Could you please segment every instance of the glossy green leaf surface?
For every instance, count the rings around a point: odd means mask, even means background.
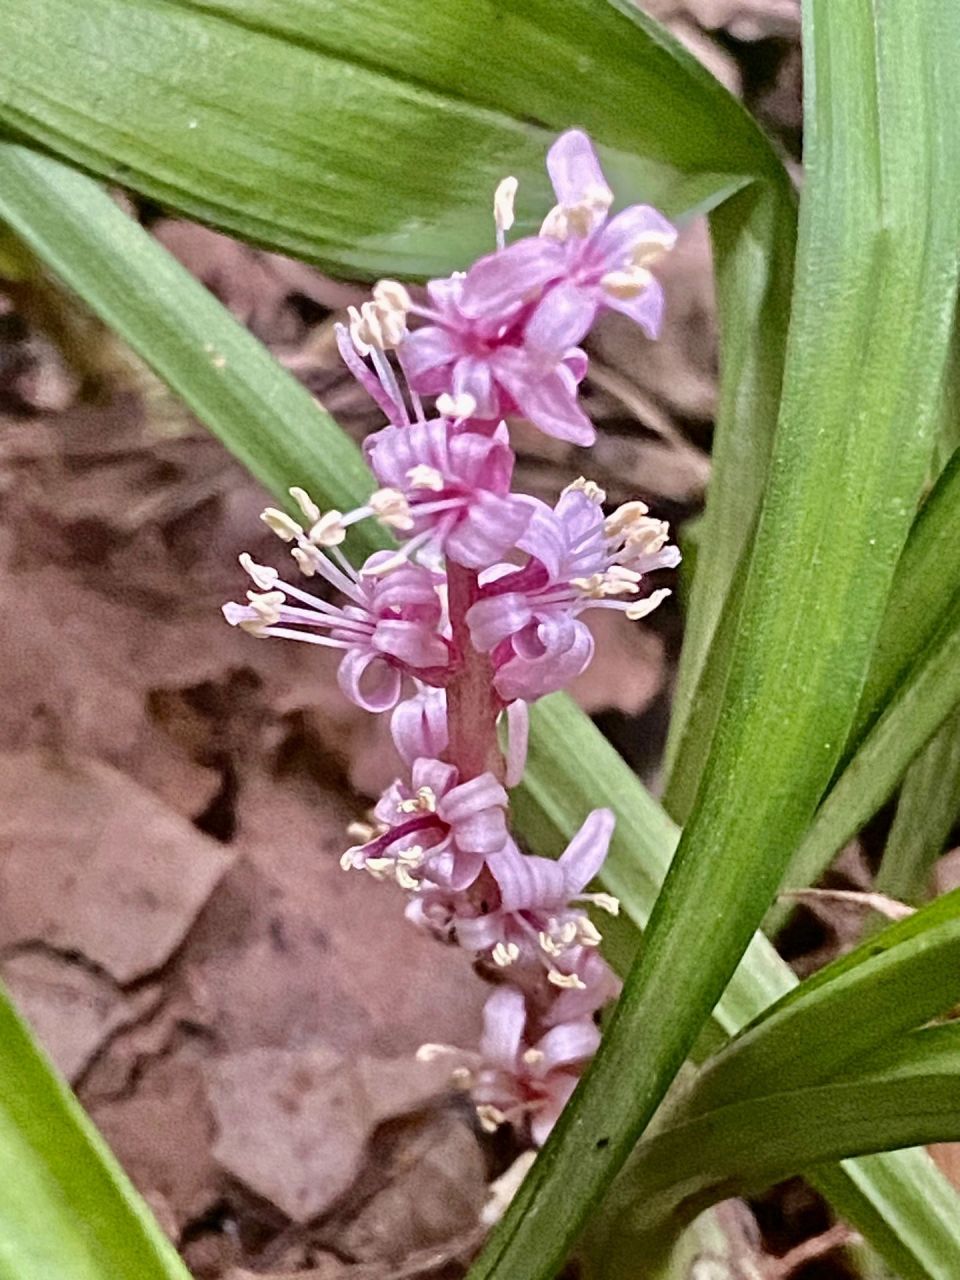
[[[718,728],[697,801],[603,1045],[538,1160],[470,1275],[475,1279],[545,1280],[556,1273],[562,1258],[659,1104],[752,936],[833,772],[853,719],[893,576],[932,453],[955,296],[960,170],[957,133],[944,124],[958,105],[954,67],[959,35],[950,4],[925,5],[922,12],[893,2],[836,4],[814,0],[805,7],[807,181],[801,205],[797,268],[782,408]]]
[[[284,370],[268,358],[256,342],[94,184],[51,160],[10,145],[0,148],[0,194],[4,213],[43,258],[175,388],[192,408],[282,501],[290,483],[306,484],[325,505],[354,506],[366,495],[370,481],[353,447]],[[514,816],[532,845],[544,853],[558,853],[592,806],[608,804],[618,812],[618,825],[607,866],[605,887],[621,897],[624,909],[619,931],[604,925],[615,946],[613,958],[626,968],[636,952],[640,928],[646,923],[680,833],[615,751],[568,699],[558,694],[533,708],[529,764],[523,786],[513,793]],[[869,1157],[817,1175],[841,1212],[857,1224],[904,1274],[931,1280],[951,1267],[960,1270],[960,1236],[957,1232],[958,1203],[950,1187],[924,1152]],[[795,979],[764,938],[758,934],[715,1011],[718,1037],[736,1032],[792,987]],[[356,554],[374,549],[375,526],[367,521],[356,530]]]
[[[951,830],[960,815],[960,712],[954,710],[907,771],[900,794],[896,812],[875,882],[876,889],[898,900],[916,904],[925,898],[934,864],[945,848]]]
[[[686,1220],[710,1203],[733,1194],[749,1193],[794,1173],[845,1154],[863,1153],[958,1136],[960,1127],[960,1028],[956,1024],[912,1034],[872,1059],[866,1059],[828,1083],[786,1089],[713,1109],[702,1115],[673,1124],[640,1145],[627,1170],[616,1199],[633,1204],[628,1216],[619,1223],[621,1237],[642,1236],[672,1217]],[[613,1216],[618,1208],[615,1201],[606,1212]],[[617,1248],[618,1231],[609,1233]]]
[[[139,1198],[78,1103],[43,1058],[4,996],[0,991],[0,1278],[9,1280],[190,1280],[187,1271],[144,1203]]]
[[[695,60],[672,42],[646,39],[639,58],[630,19],[595,0],[572,0],[561,7],[544,0],[477,0],[466,7],[458,0],[350,0],[88,0],[11,0],[0,9],[0,122],[78,164],[236,234],[351,273],[433,274],[453,269],[492,247],[491,193],[508,171],[521,179],[520,226],[530,230],[550,202],[542,161],[553,133],[575,121],[597,135],[622,199],[643,197],[675,213],[705,204],[780,164],[747,114]]]
[[[938,632],[921,656],[826,797],[784,876],[787,887],[803,887],[817,880],[837,852],[891,796],[910,763],[960,703],[960,595],[959,591]],[[789,915],[790,905],[778,904],[768,917],[773,928]]]
[[[706,1067],[690,1095],[688,1110],[698,1113],[752,1096],[818,1083],[836,1076],[848,1064],[945,1012],[960,999],[960,891],[955,891],[895,927],[875,936],[842,961],[818,971],[815,981],[799,985],[739,1036]]]

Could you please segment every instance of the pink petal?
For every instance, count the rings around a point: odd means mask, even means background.
[[[401,757],[409,767],[417,757],[438,757],[446,750],[448,743],[448,734],[445,690],[429,688],[423,690],[414,697],[399,703],[393,711],[390,726],[394,743]]]
[[[502,699],[506,702],[519,698],[529,702],[562,688],[585,669],[593,656],[594,644],[591,634],[584,624],[576,623],[576,631],[570,643],[560,652],[555,652],[545,645],[543,654],[531,657],[516,654],[497,670],[494,683]]]
[[[544,1056],[537,1073],[545,1075],[553,1070],[586,1061],[593,1057],[599,1047],[601,1037],[598,1029],[591,1019],[582,1019],[577,1021],[564,1023],[553,1027],[538,1041],[536,1047]]]
[[[422,624],[401,620],[384,619],[377,623],[372,639],[372,644],[378,651],[394,658],[413,670],[445,668],[449,663],[449,649],[444,640]]]
[[[517,376],[512,369],[502,370],[498,367],[498,376],[514,399],[521,414],[546,433],[582,446],[590,446],[595,442],[596,432],[590,420],[577,403],[575,388],[570,388],[558,370],[538,379],[529,376]]]
[[[444,550],[450,559],[467,567],[479,569],[498,559],[514,547],[527,526],[530,516],[529,508],[514,497],[499,497],[484,490],[476,490],[464,516],[446,539]]]
[[[531,294],[563,273],[567,258],[566,248],[556,241],[538,237],[530,237],[516,241],[505,249],[482,258],[472,266],[464,281],[459,305],[464,315],[473,318],[502,316],[505,323],[514,308]]]
[[[559,283],[547,290],[535,309],[524,331],[524,342],[538,353],[543,353],[554,362],[559,361],[570,348],[575,348],[588,332],[593,324],[598,308],[597,289],[593,286],[584,287],[567,280]]]
[[[339,353],[352,374],[371,397],[389,420],[404,419],[406,415],[404,408],[400,406],[387,394],[379,380],[371,371],[354,347],[349,331],[345,325],[339,323],[335,328],[335,335]]]
[[[420,758],[414,762],[411,772],[411,788],[415,792],[422,787],[429,787],[437,798],[444,796],[456,784],[457,774],[456,767],[438,759]]]
[[[566,877],[567,893],[571,897],[582,892],[586,886],[599,872],[607,855],[616,820],[611,810],[603,808],[592,811],[572,839],[558,862]]]
[[[487,1000],[483,1012],[483,1029],[480,1041],[480,1049],[484,1059],[491,1064],[511,1073],[515,1071],[526,1019],[525,1001],[521,992],[512,986],[504,985],[496,990]]]
[[[627,316],[639,325],[648,338],[657,339],[661,330],[665,306],[663,289],[658,280],[653,279],[647,287],[637,297],[629,299],[617,298],[604,291],[603,298],[605,306]]]
[[[591,242],[589,251],[591,262],[596,258],[604,271],[620,270],[632,264],[634,245],[645,235],[652,233],[668,238],[665,249],[672,248],[677,236],[676,228],[653,207],[645,205],[634,205],[625,209],[607,222]]]
[[[545,1102],[531,1117],[531,1138],[538,1147],[544,1144],[575,1089],[578,1082],[578,1077],[568,1073],[559,1073],[551,1083],[549,1098]]]
[[[454,787],[444,796],[438,807],[439,816],[448,824],[459,824],[487,810],[505,808],[508,802],[507,793],[492,773],[487,772]]]
[[[413,383],[431,371],[439,367],[444,367],[459,357],[462,352],[461,345],[449,331],[436,325],[428,325],[410,332],[403,344],[403,357],[404,367],[408,378]]]
[[[520,700],[515,700],[506,707],[507,733],[507,748],[505,758],[505,786],[512,787],[519,785],[524,775],[527,756],[529,733],[529,709],[526,703]]]
[[[537,909],[559,909],[565,902],[565,882],[563,873],[556,862],[546,858],[524,855],[511,843],[500,851],[487,856],[487,865],[500,890],[503,910],[510,911]]]
[[[399,699],[402,685],[401,672],[374,650],[356,648],[347,651],[339,665],[337,677],[340,688],[349,699],[367,711],[378,713],[391,709]]]
[[[552,144],[547,156],[546,165],[558,202],[562,205],[574,205],[594,195],[604,194],[608,205],[612,202],[613,195],[606,181],[591,141],[583,131],[574,129],[564,133]]]
[[[503,640],[520,630],[530,622],[532,615],[530,604],[526,596],[518,593],[507,593],[478,601],[468,610],[467,619],[473,645],[482,652],[488,652]]]
[[[454,892],[460,892],[470,887],[476,880],[485,865],[484,854],[452,849],[448,848],[438,855],[428,859],[425,865],[430,880]]]
[[[472,416],[481,419],[492,419],[498,417],[500,412],[499,400],[488,360],[473,356],[463,356],[456,361],[453,371],[451,392],[456,396],[468,395],[475,401],[476,406]]]

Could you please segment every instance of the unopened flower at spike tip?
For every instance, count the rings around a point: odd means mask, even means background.
[[[591,608],[617,609],[635,621],[649,613],[670,593],[665,588],[642,596],[643,577],[655,569],[674,567],[681,559],[677,548],[667,542],[668,528],[664,522],[650,519],[642,502],[627,503],[605,518],[600,505],[604,494],[584,480],[569,487],[552,510],[539,500],[531,499],[531,521],[517,545],[531,557],[523,568],[504,567],[486,576],[480,599],[467,614],[474,645],[494,656],[496,690],[506,702],[518,698],[532,701],[567,684],[587,667],[593,653],[593,639],[579,615]]]
[[[401,493],[410,516],[412,537],[407,549],[423,544],[470,568],[484,568],[513,549],[532,516],[526,499],[509,493],[514,459],[505,428],[499,427],[491,436],[457,429],[448,419],[438,418],[404,427],[388,426],[365,441],[365,451],[378,480],[391,492]]]
[[[376,875],[392,874],[406,890],[417,891],[423,878],[457,891],[469,887],[480,873],[486,858],[507,841],[506,817],[507,793],[489,772],[459,783],[457,768],[440,760],[424,758],[414,761],[409,784],[398,781],[386,791],[373,812],[381,830],[363,844],[347,850],[342,859],[343,868],[366,868]]]
[[[588,137],[577,129],[563,134],[549,150],[547,165],[558,202],[545,221],[538,238],[522,240],[478,262],[468,274],[459,301],[463,315],[474,318],[518,306],[536,289],[544,292],[524,322],[524,348],[548,361],[580,343],[602,309],[614,309],[633,319],[651,339],[659,336],[664,304],[663,290],[650,267],[675,245],[676,230],[655,208],[636,204],[608,219],[613,197]]]

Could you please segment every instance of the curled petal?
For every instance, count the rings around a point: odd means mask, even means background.
[[[438,759],[420,758],[414,762],[411,772],[411,786],[415,792],[424,787],[429,788],[436,797],[442,797],[456,784],[457,774],[456,767]]]
[[[438,757],[447,749],[448,739],[446,696],[444,689],[426,688],[414,697],[400,702],[393,711],[390,727],[394,743],[402,759],[410,767],[418,757]]]
[[[342,358],[352,374],[371,397],[389,420],[399,419],[403,420],[406,416],[403,406],[398,404],[387,394],[379,380],[371,371],[356,350],[346,325],[339,324],[334,328],[338,349]]]
[[[468,611],[467,617],[472,643],[480,652],[488,652],[505,639],[526,627],[532,618],[531,604],[523,593],[505,593],[477,601]]]
[[[433,882],[457,893],[469,888],[476,880],[484,866],[484,856],[480,853],[446,848],[437,855],[430,857],[425,865],[429,879]]]
[[[389,710],[396,705],[401,693],[402,679],[401,672],[383,656],[374,650],[357,648],[347,651],[338,668],[338,683],[345,696],[364,709],[373,713],[379,713]]]
[[[530,517],[529,507],[514,496],[500,497],[484,490],[478,490],[462,518],[458,521],[445,541],[445,551],[452,561],[470,568],[481,568],[500,558],[514,547],[526,528]]]
[[[406,374],[412,385],[418,385],[420,380],[435,369],[444,368],[459,357],[461,349],[454,336],[445,329],[435,325],[428,325],[409,333],[403,344],[403,361]]]
[[[676,228],[657,210],[647,205],[632,205],[609,220],[590,244],[591,259],[595,253],[603,262],[603,269],[607,271],[615,270],[628,266],[633,260],[633,249],[646,236],[654,236],[663,243],[664,252],[673,247],[677,237]]]
[[[378,651],[392,657],[412,670],[435,670],[444,668],[449,664],[450,652],[447,643],[430,629],[418,622],[389,619],[383,619],[377,623],[371,642]]]
[[[592,811],[572,839],[558,862],[565,875],[568,895],[573,896],[582,892],[588,883],[596,876],[606,858],[616,819],[611,810],[603,808]]]
[[[480,1041],[480,1051],[486,1061],[508,1072],[515,1071],[526,1019],[526,1009],[523,995],[517,988],[506,985],[497,989],[487,1000],[483,1012],[483,1029]]]
[[[495,678],[495,687],[505,703],[518,698],[530,702],[565,686],[588,666],[594,651],[593,638],[587,627],[578,621],[570,619],[559,619],[540,624],[536,632],[548,634],[548,642],[544,642],[542,634],[538,636],[539,652],[535,652],[532,644],[527,644],[524,652],[515,651],[512,656],[498,668]],[[551,647],[549,635],[558,631],[564,632],[565,643],[561,646]]]
[[[604,294],[605,305],[627,316],[639,325],[648,338],[655,339],[660,335],[665,307],[663,288],[656,279],[651,279],[650,283],[637,297],[629,299],[617,298],[610,294]]]
[[[584,1019],[553,1026],[538,1042],[536,1047],[543,1055],[537,1072],[544,1075],[556,1069],[587,1061],[595,1055],[600,1043],[600,1032],[591,1019]]]
[[[605,201],[607,209],[614,197],[606,181],[590,139],[583,131],[574,129],[565,132],[552,144],[547,156],[547,169],[558,201],[561,205],[572,206],[592,199],[602,206]],[[606,210],[600,209],[600,221]]]

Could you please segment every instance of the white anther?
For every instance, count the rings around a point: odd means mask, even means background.
[[[511,229],[515,222],[514,204],[519,182],[516,177],[508,176],[499,183],[494,194],[494,218],[496,227],[499,232],[505,232]]]
[[[457,1055],[461,1052],[454,1047],[445,1044],[428,1042],[421,1045],[415,1053],[416,1061],[423,1063],[431,1063],[445,1057]]]
[[[626,545],[633,553],[653,554],[660,550],[665,544],[669,536],[669,526],[667,522],[651,518],[639,520],[627,530]]]
[[[536,1048],[529,1048],[522,1053],[522,1061],[527,1065],[533,1067],[541,1065],[544,1061],[545,1055],[543,1051]]]
[[[286,542],[290,542],[301,536],[303,532],[302,527],[284,512],[274,508],[267,508],[261,513],[260,518],[276,535]]]
[[[626,536],[633,527],[634,528],[643,517],[647,516],[649,509],[643,502],[636,500],[621,504],[604,522],[604,530],[607,537],[613,538]]]
[[[270,626],[275,625],[281,620],[281,610],[286,598],[282,591],[274,590],[261,593],[248,591],[247,596],[250,606],[258,616],[259,624],[263,626]]]
[[[476,1107],[476,1111],[481,1128],[486,1132],[493,1133],[506,1122],[507,1117],[501,1110],[489,1104],[481,1104]]]
[[[289,492],[290,496],[294,499],[308,522],[312,524],[321,518],[321,510],[305,490],[299,487],[290,487]]]
[[[548,955],[555,957],[561,954],[562,949],[553,938],[547,932],[541,931],[538,934],[538,941],[541,949]]]
[[[631,251],[631,258],[634,265],[645,267],[657,261],[673,248],[676,241],[676,233],[672,231],[657,231],[651,230],[640,235],[633,245]]]
[[[254,561],[248,553],[242,553],[239,557],[239,563],[258,588],[265,591],[272,590],[278,579],[278,572],[271,567],[261,565]]]
[[[590,900],[595,906],[611,915],[615,917],[619,915],[620,909],[620,900],[614,896],[604,893],[597,893],[591,896]]]
[[[408,502],[401,492],[392,488],[382,488],[371,494],[368,504],[376,517],[383,524],[401,531],[408,531],[414,526]]]
[[[593,481],[581,476],[564,488],[563,494],[575,491],[583,492],[595,505],[602,505],[606,500],[606,492]]]
[[[346,829],[346,834],[361,844],[367,843],[375,837],[377,833],[377,829],[371,824],[367,822],[354,821],[349,824]]]
[[[396,311],[406,314],[412,307],[412,300],[406,288],[399,281],[384,279],[377,282],[372,291],[374,301],[382,311]]]
[[[520,955],[520,949],[516,943],[506,943],[498,942],[492,950],[491,956],[492,960],[498,967],[505,968],[516,962]]]
[[[423,862],[425,858],[425,852],[423,848],[419,846],[413,846],[400,852],[397,856],[397,860],[398,864],[411,868],[419,867]]]
[[[364,862],[363,867],[374,879],[382,880],[393,874],[394,866],[395,865],[393,859],[386,857],[380,857],[378,858],[369,858]]]
[[[417,791],[416,796],[404,799],[398,802],[397,807],[398,811],[405,814],[422,813],[435,813],[437,808],[437,796],[430,786],[420,786]]]
[[[473,1074],[467,1067],[459,1066],[452,1071],[451,1076],[451,1084],[456,1088],[463,1090],[469,1090],[474,1085],[474,1079]]]
[[[432,489],[434,493],[439,493],[443,486],[443,477],[436,467],[428,467],[425,462],[418,462],[415,467],[411,467],[407,474],[407,478],[410,482],[410,487],[414,489]]]
[[[363,303],[359,310],[354,307],[347,308],[350,319],[350,333],[356,347],[365,356],[374,348],[385,351],[400,345],[406,335],[406,310],[389,303],[384,296],[383,301],[373,300]]]
[[[339,862],[342,869],[346,871],[356,869],[357,865],[355,860],[358,852],[357,848],[350,848],[341,855]]]
[[[587,577],[580,577],[571,579],[571,585],[575,587],[583,594],[592,599],[602,599],[607,593],[605,576],[600,573],[595,573]]]
[[[318,553],[312,549],[297,547],[291,549],[291,555],[295,560],[301,573],[306,577],[313,577],[317,569],[316,561],[319,557]]]
[[[472,416],[477,407],[477,401],[471,394],[463,392],[458,395],[443,393],[437,398],[436,407],[440,416],[456,420],[466,419]]]
[[[575,235],[579,237],[588,236],[597,223],[608,211],[612,202],[612,195],[608,189],[596,185],[587,189],[583,199],[569,205],[558,205],[551,209],[541,226],[540,235],[564,241]]]
[[[309,540],[313,545],[328,547],[336,546],[342,543],[346,536],[346,531],[343,521],[343,514],[335,509],[324,514],[314,523],[309,532]]]
[[[421,887],[420,882],[412,876],[406,866],[403,865],[398,861],[395,868],[395,877],[398,884],[401,888],[409,892],[415,892],[419,891]]]
[[[662,588],[653,592],[650,596],[634,605],[629,606],[625,611],[626,617],[632,621],[639,620],[651,613],[665,599],[671,594],[670,589]]]
[[[599,931],[593,923],[588,917],[585,916],[580,919],[577,932],[579,941],[582,945],[590,947],[599,946],[602,941],[602,936]]]
[[[555,969],[550,969],[548,973],[548,980],[554,985],[563,989],[573,989],[582,990],[586,988],[586,984],[575,974],[565,974]]]
[[[568,239],[570,232],[564,206],[556,205],[548,213],[544,219],[539,232],[540,237],[553,239],[562,242]]]
[[[640,296],[650,285],[654,278],[652,274],[646,267],[636,265],[624,270],[614,270],[603,275],[600,280],[601,287],[613,297],[622,300],[629,300]]]

